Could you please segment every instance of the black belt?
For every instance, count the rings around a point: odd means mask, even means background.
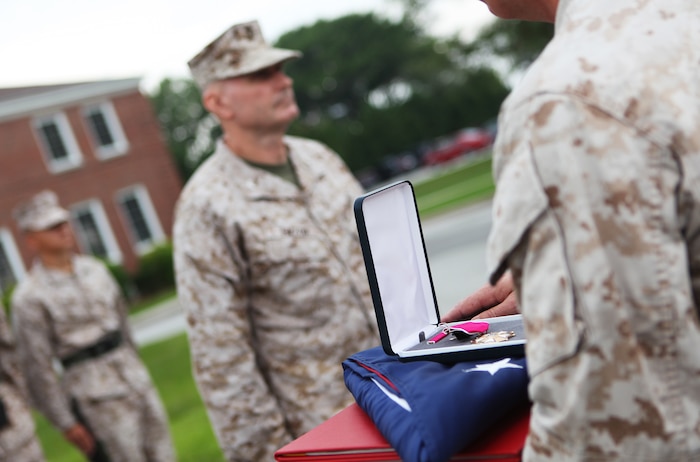
[[[61,359],[61,362],[64,368],[68,368],[75,364],[85,360],[101,356],[115,349],[121,345],[122,339],[121,331],[114,331],[107,334],[95,343]]]

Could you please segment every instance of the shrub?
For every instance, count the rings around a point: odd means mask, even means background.
[[[154,247],[147,253],[141,256],[139,263],[139,267],[133,279],[140,296],[147,297],[158,293],[168,289],[172,289],[175,285],[172,244],[169,242],[165,242]]]
[[[136,288],[130,276],[123,266],[103,259],[103,262],[117,282],[120,287],[125,298],[132,302],[136,295]]]

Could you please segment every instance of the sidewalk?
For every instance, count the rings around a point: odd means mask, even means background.
[[[158,305],[129,317],[130,324],[136,343],[141,346],[163,340],[178,334],[184,332],[186,325],[183,310],[175,296],[163,302]]]

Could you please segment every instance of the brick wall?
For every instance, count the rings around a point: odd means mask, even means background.
[[[83,164],[75,169],[55,174],[50,172],[44,159],[39,139],[33,128],[33,117],[26,117],[0,122],[0,227],[10,228],[28,269],[32,258],[11,218],[11,210],[17,203],[42,189],[53,189],[59,196],[65,207],[90,199],[97,199],[101,202],[123,257],[123,265],[130,271],[136,270],[138,257],[135,253],[123,218],[115,201],[115,193],[127,187],[142,185],[147,189],[164,233],[169,237],[171,232],[174,206],[182,184],[167,148],[155,115],[147,98],[136,90],[110,98],[130,147],[125,155],[103,160],[97,157],[82,111],[84,107],[82,103],[61,108],[67,117],[83,157]]]

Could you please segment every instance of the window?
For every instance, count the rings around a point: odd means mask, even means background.
[[[56,173],[75,168],[81,165],[82,161],[82,156],[74,136],[67,118],[64,113],[58,113],[40,117],[34,119],[34,126],[40,140],[49,171]]]
[[[71,207],[72,221],[78,245],[82,252],[91,254],[100,258],[103,258],[115,263],[121,262],[122,256],[115,239],[103,208],[101,204],[98,200],[90,200]]]
[[[25,274],[24,265],[18,252],[11,234],[7,229],[0,229],[0,292],[3,292],[18,282]]]
[[[97,157],[101,159],[106,159],[125,154],[127,152],[129,145],[125,137],[120,123],[113,105],[109,102],[105,102],[97,105],[86,107],[83,111],[84,116],[96,150]]]
[[[143,186],[137,186],[120,192],[117,196],[117,201],[124,215],[128,230],[137,253],[141,254],[147,252],[155,244],[163,240],[164,235],[151,201],[147,191]]]

